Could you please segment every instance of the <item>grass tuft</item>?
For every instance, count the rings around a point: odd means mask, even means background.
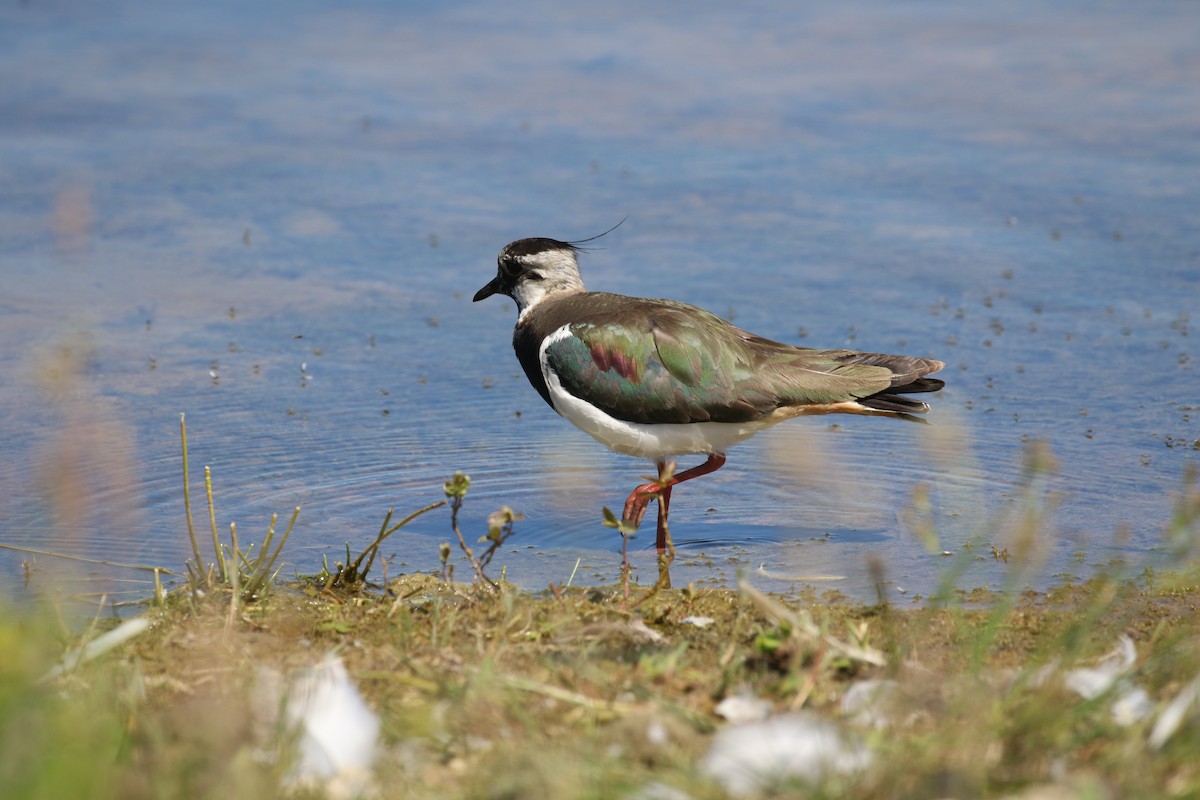
[[[185,414],[180,414],[185,516],[194,560],[186,565],[186,589],[193,601],[219,588],[231,591],[233,596],[230,614],[234,615],[237,601],[252,602],[260,599],[269,589],[278,572],[276,565],[299,516],[300,506],[295,507],[284,531],[272,551],[278,515],[272,514],[263,543],[257,554],[253,554],[253,545],[243,551],[238,543],[236,523],[230,522],[230,544],[227,548],[219,539],[211,468],[205,465],[205,491],[215,558],[212,564],[207,565],[203,563],[192,517],[189,476],[190,472]]]

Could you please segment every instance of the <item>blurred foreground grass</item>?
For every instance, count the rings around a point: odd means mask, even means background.
[[[757,698],[774,714],[797,710],[834,721],[872,753],[870,763],[853,771],[767,782],[750,794],[827,797],[1192,797],[1200,795],[1200,725],[1194,707],[1160,748],[1148,742],[1160,709],[1200,676],[1200,578],[1193,572],[1123,580],[1103,576],[1044,594],[1028,592],[1003,605],[988,593],[962,594],[954,605],[902,610],[813,594],[787,605],[751,590],[664,590],[630,611],[623,606],[620,587],[565,589],[539,597],[503,587],[497,592],[420,575],[398,577],[384,591],[331,592],[312,584],[280,590],[230,616],[228,599],[217,593],[198,603],[176,594],[148,613],[151,629],[115,652],[47,679],[70,641],[51,614],[11,610],[0,618],[0,782],[5,798],[275,797],[288,764],[266,756],[274,746],[259,709],[264,671],[305,667],[333,648],[381,720],[383,743],[372,790],[377,797],[711,798],[727,796],[725,787],[702,769],[716,731],[728,725],[715,710],[726,697]],[[1096,664],[1125,635],[1137,653],[1119,681],[1089,700],[1072,690],[1067,668]],[[856,710],[842,703],[852,686],[876,678],[892,687],[885,700]],[[1123,717],[1119,702],[1130,686],[1145,691],[1154,710],[1141,718]],[[337,784],[299,796],[339,795]]]

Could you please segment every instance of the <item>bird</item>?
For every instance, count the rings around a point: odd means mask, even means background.
[[[535,236],[510,242],[498,254],[496,276],[473,295],[473,303],[498,294],[516,301],[517,317],[512,342],[518,360],[531,385],[554,411],[615,452],[651,459],[658,467],[659,479],[637,486],[626,500],[621,522],[630,530],[637,530],[652,499],[659,503],[656,545],[660,555],[669,544],[668,515],[672,488],[720,469],[726,462],[726,450],[763,430],[792,417],[838,413],[889,417],[917,421],[931,406],[908,395],[940,391],[945,382],[928,376],[945,367],[941,361],[920,357],[794,346],[755,335],[702,308],[669,299],[652,299],[586,290],[577,261],[590,239],[568,241]],[[676,473],[670,458],[695,454],[707,456],[703,464]]]

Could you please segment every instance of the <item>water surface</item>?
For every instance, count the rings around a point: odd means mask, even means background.
[[[402,513],[441,498],[441,482],[458,469],[474,478],[463,521],[472,538],[501,503],[527,515],[501,558],[510,579],[533,589],[564,580],[614,580],[620,541],[599,523],[601,506],[617,507],[649,465],[610,453],[554,415],[527,384],[509,348],[514,311],[506,299],[471,304],[505,242],[528,235],[586,238],[629,216],[582,264],[589,288],[696,302],[762,335],[798,344],[908,353],[945,359],[947,386],[927,427],[859,417],[792,421],[734,450],[723,471],[676,491],[671,523],[682,553],[675,581],[726,582],[743,570],[767,588],[786,590],[819,575],[853,596],[872,596],[869,555],[884,565],[888,590],[927,595],[949,560],[926,552],[906,512],[916,487],[929,486],[939,550],[957,554],[975,536],[967,584],[1000,583],[1011,567],[993,558],[1031,503],[1043,512],[1040,585],[1118,560],[1155,563],[1184,467],[1200,455],[1200,390],[1190,332],[1200,310],[1200,15],[1188,4],[1017,3],[987,9],[950,3],[747,4],[691,3],[570,8],[551,3],[394,4],[33,2],[0,8],[0,331],[0,542],[108,560],[180,567],[189,554],[183,516],[178,414],[187,412],[196,499],[202,465],[212,466],[222,533],[236,520],[242,541],[259,540],[272,513],[303,507],[289,557],[304,572],[369,542],[389,506]],[[391,571],[432,569],[450,529],[444,508],[393,539]],[[145,575],[99,566],[73,574],[72,591],[145,596]],[[0,552],[0,584],[20,594],[23,560],[36,564],[31,591],[48,588],[57,559]],[[1048,442],[1059,469],[1024,489],[1022,456],[1031,442]],[[653,578],[652,535],[633,541],[641,581]]]

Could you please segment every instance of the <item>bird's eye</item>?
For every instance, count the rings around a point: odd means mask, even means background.
[[[518,276],[521,271],[521,267],[519,263],[512,259],[505,259],[499,262],[499,267],[501,272],[505,277],[514,278]]]

